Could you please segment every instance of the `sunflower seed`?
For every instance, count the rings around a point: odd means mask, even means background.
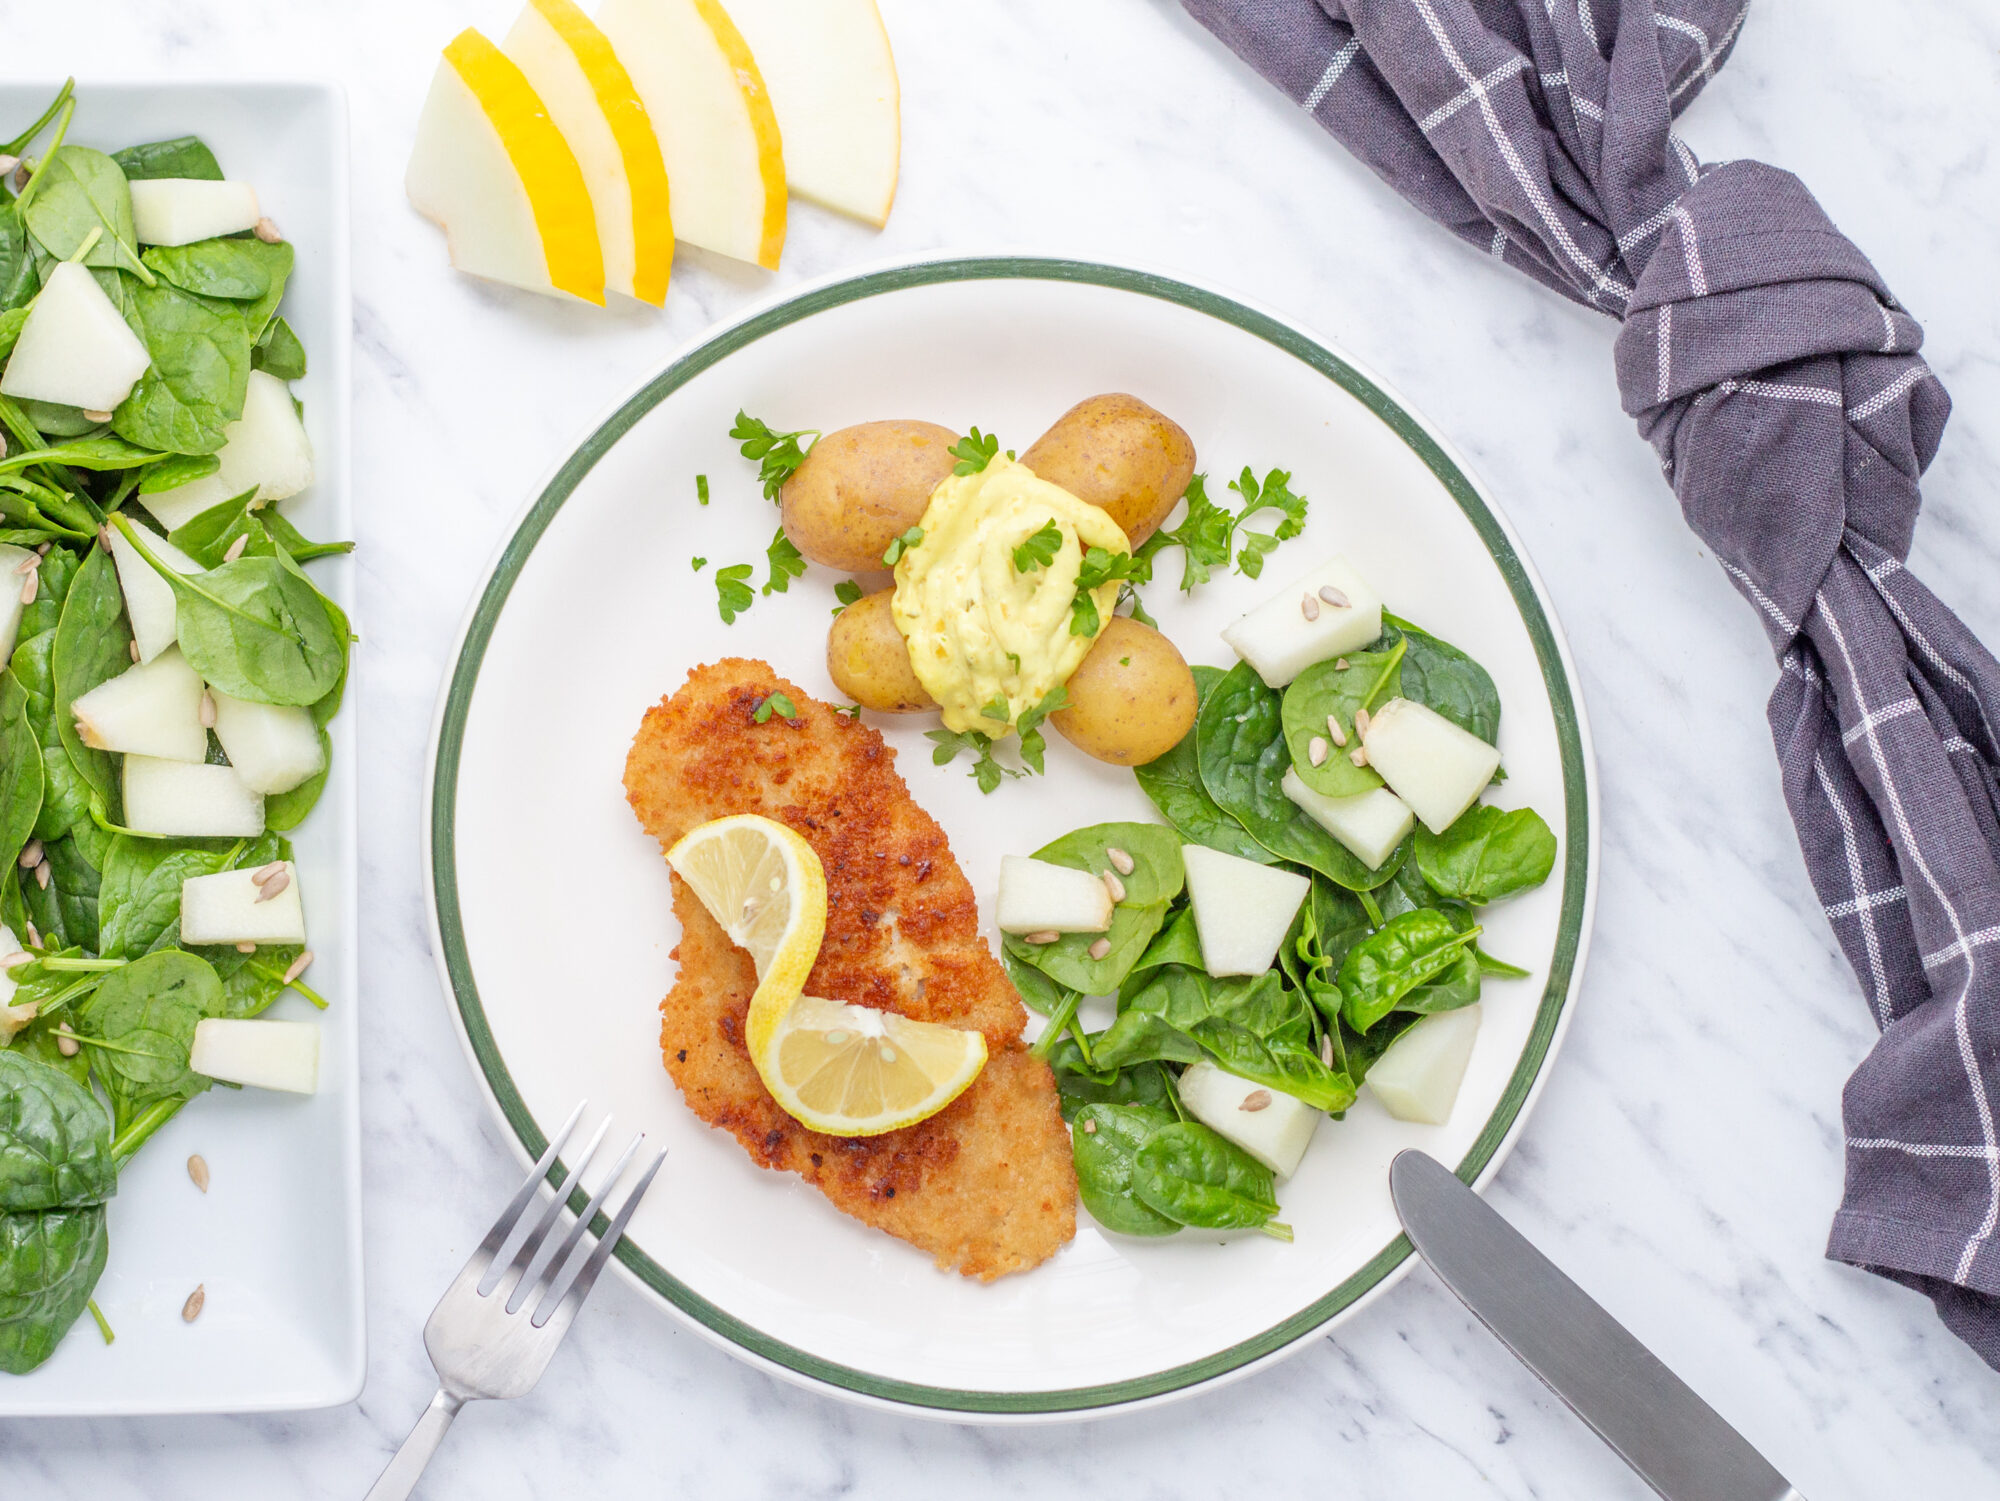
[[[25,606],[33,603],[38,596],[39,576],[38,572],[30,572],[23,583],[20,593],[21,603]]]
[[[38,839],[31,839],[18,856],[18,865],[24,869],[31,869],[40,864],[43,858],[44,848],[43,842]]]
[[[38,555],[45,557],[51,551],[53,544],[50,542],[43,542],[35,549]],[[4,446],[0,446],[0,456],[4,456],[6,450]],[[5,440],[0,440],[1,444]]]
[[[34,876],[39,889],[45,890],[49,887],[52,876],[52,866],[46,857],[35,867]]]
[[[75,1057],[80,1050],[80,1045],[66,1022],[58,1027],[56,1041],[59,1054],[65,1057]]]
[[[205,1194],[210,1187],[210,1173],[208,1165],[202,1156],[196,1154],[189,1157],[186,1164],[188,1175],[198,1190]]]
[[[1323,586],[1317,591],[1319,599],[1336,608],[1348,608],[1351,604],[1349,597],[1340,590],[1330,585]]]
[[[246,532],[235,539],[224,552],[223,561],[228,563],[236,561],[244,554],[250,535]]]
[[[1116,873],[1108,871],[1102,874],[1103,883],[1115,904],[1125,902],[1127,893],[1125,886]]]
[[[13,168],[13,176],[14,186],[17,191],[24,188],[34,169],[34,158],[21,158]]]
[[[1094,960],[1101,960],[1109,954],[1111,947],[1109,938],[1099,938],[1090,945],[1087,951],[1088,957]]]
[[[271,900],[288,888],[291,882],[290,873],[281,869],[279,873],[268,880],[259,884],[258,894],[252,904],[262,903]]]
[[[211,692],[204,691],[199,701],[198,710],[198,721],[204,729],[213,729],[217,721],[217,707]]]
[[[239,953],[252,954],[256,952],[257,946],[255,942],[247,941],[243,941],[235,944],[235,948]]]
[[[1322,1063],[1329,1068],[1333,1066],[1334,1056],[1334,1048],[1333,1039],[1330,1033],[1322,1038],[1319,1052]]]
[[[1301,599],[1301,611],[1304,618],[1308,621],[1316,621],[1320,613],[1319,601],[1309,594]]]
[[[1252,1113],[1262,1111],[1272,1104],[1272,1093],[1267,1089],[1257,1089],[1245,1096],[1239,1105],[1239,1110]]]
[[[1106,851],[1107,857],[1116,870],[1122,875],[1131,875],[1135,868],[1135,862],[1132,856],[1121,848],[1108,847]]]
[[[8,971],[23,964],[32,962],[32,956],[23,950],[16,950],[0,958],[0,971]]]
[[[1336,670],[1343,671],[1348,670],[1350,664],[1347,658],[1342,657],[1337,659],[1335,664]]]
[[[285,870],[285,861],[280,860],[264,865],[252,873],[253,883],[260,886]]]
[[[8,450],[8,446],[6,438],[4,434],[0,434],[0,458],[4,458],[7,454]]]
[[[1083,1124],[1083,1129],[1086,1134],[1096,1134],[1097,1130],[1097,1122],[1093,1119],[1087,1119]]]
[[[1308,757],[1310,764],[1314,767],[1322,766],[1328,758],[1329,752],[1329,746],[1326,738],[1316,736],[1310,740],[1308,748]]]
[[[19,163],[19,158],[11,154],[0,154],[0,176],[13,171]]]
[[[1349,758],[1352,764],[1357,767],[1365,767],[1369,764],[1365,748],[1356,747],[1350,754]]]
[[[24,575],[33,571],[38,567],[41,560],[39,555],[30,555],[21,562],[14,570],[16,574]]]
[[[95,409],[82,409],[82,415],[85,420],[95,424],[109,423],[112,419],[114,414],[110,411]]]
[[[26,924],[28,942],[30,947],[38,949],[43,947],[42,936],[34,923],[30,920]]]
[[[1058,940],[1060,934],[1053,930],[1040,930],[1023,935],[1023,941],[1033,945],[1044,945],[1052,943]]]
[[[1327,719],[1328,736],[1334,746],[1345,747],[1349,738],[1334,714],[1328,714]]]
[[[311,950],[303,950],[286,969],[282,978],[284,984],[289,985],[300,977],[313,962],[315,956]]]
[[[199,1317],[205,1304],[205,1285],[198,1285],[185,1302],[180,1314],[184,1322],[191,1324]]]
[[[1371,717],[1365,708],[1356,708],[1354,718],[1356,733],[1365,738],[1371,721]]]
[[[269,244],[279,243],[282,239],[282,235],[272,219],[265,215],[258,220],[253,231],[259,241]]]
[[[136,664],[140,661],[140,652],[136,638],[128,641],[128,655],[131,661]]]
[[[97,539],[100,546],[108,553],[111,549],[110,538],[111,534],[109,524],[100,526]]]

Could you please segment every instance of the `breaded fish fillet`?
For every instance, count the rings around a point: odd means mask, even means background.
[[[936,822],[912,800],[879,733],[819,703],[761,662],[732,658],[693,670],[685,686],[648,712],[628,756],[624,787],[640,823],[665,849],[703,821],[754,812],[787,824],[808,839],[825,867],[829,903],[825,938],[806,993],[983,1032],[990,1058],[975,1082],[945,1111],[911,1127],[869,1138],[839,1138],[809,1131],[771,1100],[741,1041],[756,974],[748,954],[734,945],[684,882],[673,876],[674,908],[683,928],[677,981],[662,1004],[661,1043],[667,1067],[698,1117],[733,1133],[759,1166],[798,1172],[844,1212],[927,1251],[944,1267],[986,1280],[1038,1265],[1074,1235],[1076,1190],[1071,1154],[1051,1071],[1020,1044],[1026,1013],[978,928],[976,900]],[[789,697],[799,717],[755,723],[755,709],[774,691]]]

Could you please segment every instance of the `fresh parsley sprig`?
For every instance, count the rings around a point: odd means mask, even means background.
[[[908,550],[921,544],[924,538],[924,530],[919,526],[912,526],[890,543],[883,556],[884,567],[893,568]]]
[[[1150,577],[1150,564],[1129,553],[1113,553],[1101,547],[1091,546],[1086,550],[1078,574],[1075,595],[1072,604],[1069,634],[1073,636],[1095,636],[1103,623],[1093,591],[1114,580],[1124,583],[1138,577]]]
[[[753,713],[753,721],[758,724],[767,723],[775,713],[787,721],[798,719],[798,712],[792,700],[783,693],[774,691],[760,702]]]
[[[1244,500],[1241,509],[1235,511],[1207,497],[1204,474],[1193,475],[1185,492],[1186,512],[1179,527],[1158,530],[1140,547],[1138,555],[1149,564],[1164,547],[1179,546],[1183,549],[1182,591],[1189,591],[1208,581],[1213,570],[1234,568],[1246,577],[1259,578],[1265,559],[1279,543],[1302,533],[1307,511],[1307,498],[1290,490],[1290,472],[1272,468],[1260,483],[1248,465],[1228,487]],[[1245,526],[1250,518],[1267,509],[1279,512],[1278,525],[1268,533]]]
[[[807,565],[800,551],[780,526],[766,552],[771,575],[760,591],[765,597],[775,593],[787,593],[791,579],[805,576]]]
[[[821,434],[819,430],[805,429],[787,432],[776,431],[763,421],[740,410],[728,435],[739,442],[742,456],[759,464],[759,476],[765,497],[776,502],[784,484],[805,461]],[[802,448],[799,439],[810,439]]]
[[[712,575],[717,590],[719,615],[725,624],[733,624],[737,615],[750,609],[756,597],[749,581],[754,571],[754,564],[744,563],[720,568]]]
[[[1015,573],[1025,574],[1038,568],[1046,568],[1051,565],[1062,544],[1063,534],[1057,522],[1053,518],[1012,550],[1012,562]]]
[[[838,603],[832,612],[836,617],[847,608],[860,601],[864,596],[862,588],[856,580],[850,578],[841,580],[835,584],[835,592]]]
[[[990,794],[1006,779],[1043,774],[1046,742],[1039,728],[1048,716],[1069,705],[1066,685],[1057,685],[1035,706],[1023,712],[1012,726],[1019,737],[1018,753],[1023,764],[1018,767],[1007,766],[993,754],[1000,737],[989,736],[977,730],[957,731],[941,728],[926,732],[926,737],[934,742],[933,763],[939,766],[949,765],[962,751],[972,751],[975,757],[971,773],[983,793]],[[999,697],[981,708],[982,715],[992,720],[1007,720],[1008,704]]]
[[[1260,486],[1249,467],[1245,466],[1238,479],[1231,482],[1229,488],[1237,492],[1244,502],[1233,523],[1240,538],[1236,563],[1239,572],[1252,579],[1260,577],[1264,559],[1281,542],[1299,535],[1303,529],[1307,508],[1306,498],[1290,491],[1290,472],[1277,469],[1269,470]],[[1244,523],[1262,510],[1276,510],[1280,518],[1274,530],[1268,533],[1247,528]]]
[[[964,476],[983,471],[999,451],[999,441],[994,434],[984,434],[974,425],[966,437],[962,438],[948,450],[959,460],[952,471],[955,475]],[[1009,451],[1009,459],[1014,454]]]

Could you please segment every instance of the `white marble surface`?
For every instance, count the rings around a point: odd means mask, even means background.
[[[1568,628],[1594,723],[1604,798],[1602,887],[1592,965],[1565,1052],[1492,1198],[1740,1427],[1814,1499],[2000,1492],[1999,1379],[1938,1326],[1925,1301],[1820,1256],[1840,1184],[1838,1090],[1875,1034],[1804,880],[1761,715],[1773,668],[1751,616],[1688,532],[1612,390],[1609,326],[1450,240],[1404,207],[1164,0],[883,0],[906,84],[904,185],[891,228],[879,235],[797,206],[784,270],[775,277],[684,254],[669,312],[601,315],[532,301],[457,280],[399,189],[404,155],[436,48],[463,24],[505,29],[503,0],[97,0],[93,5],[5,2],[0,18],[8,74],[192,77],[327,73],[349,88],[354,138],[356,487],[360,576],[369,1387],[354,1407],[279,1418],[0,1423],[0,1487],[10,1497],[355,1496],[363,1491],[431,1390],[417,1330],[515,1171],[456,1045],[427,949],[417,830],[430,709],[464,603],[527,488],[614,397],[716,317],[802,278],[916,250],[1021,248],[1146,261],[1240,286],[1349,345],[1441,423],[1481,470],[1524,534]],[[1421,1270],[1329,1339],[1236,1387],[1162,1411],[1049,1430],[971,1430],[859,1411],[772,1381],[717,1352],[608,1278],[536,1396],[466,1414],[431,1475],[428,1496],[1207,1496],[1226,1493],[1639,1498],[1644,1489]],[[1929,480],[1915,563],[1989,641],[2000,641],[2000,360],[1992,249],[2000,240],[2000,18],[1954,0],[1831,0],[1757,0],[1734,59],[1682,123],[1702,156],[1756,155],[1799,172],[1920,319],[1957,411]]]

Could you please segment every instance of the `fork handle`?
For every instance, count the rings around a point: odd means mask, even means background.
[[[440,1445],[449,1427],[465,1401],[441,1388],[366,1497],[364,1501],[405,1501],[414,1491],[419,1479]]]

